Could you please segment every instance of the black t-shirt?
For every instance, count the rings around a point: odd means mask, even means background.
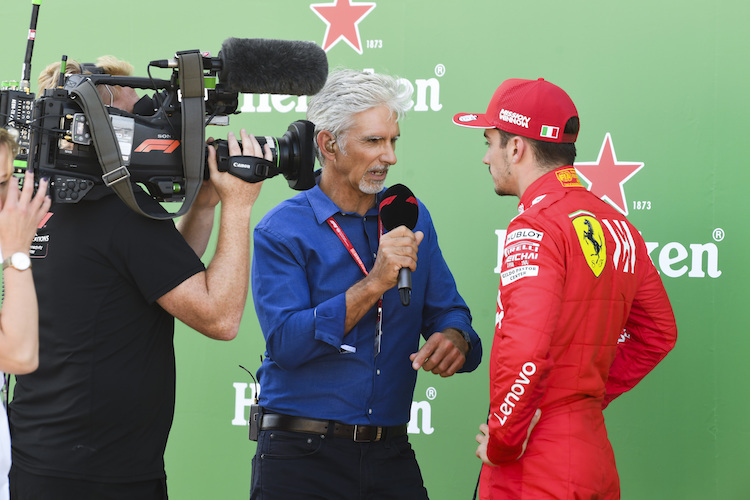
[[[108,482],[130,482],[164,477],[163,455],[174,412],[175,370],[173,341],[174,319],[154,301],[205,267],[176,229],[172,221],[158,221],[136,214],[113,195],[96,201],[54,205],[44,227],[39,230],[34,244],[32,264],[40,311],[40,363],[37,372],[18,377],[10,410],[14,464],[31,473]],[[156,202],[142,195],[140,203]]]

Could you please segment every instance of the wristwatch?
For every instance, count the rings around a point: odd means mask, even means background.
[[[12,267],[20,271],[28,270],[31,266],[30,256],[22,252],[16,252],[9,257],[4,260],[3,259],[2,268],[4,270],[8,267]]]
[[[461,334],[468,345],[468,349],[467,354],[471,351],[472,347],[471,337],[470,336],[468,332],[459,329],[455,329]]]

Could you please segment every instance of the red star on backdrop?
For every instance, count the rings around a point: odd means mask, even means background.
[[[311,9],[325,22],[327,26],[322,47],[326,52],[342,39],[352,47],[359,54],[363,54],[358,24],[376,7],[376,3],[356,2],[349,0],[335,0],[331,3],[325,4],[310,4]]]
[[[645,163],[631,162],[618,162],[615,153],[611,137],[607,132],[596,162],[576,162],[574,166],[580,177],[589,183],[588,190],[609,203],[626,216],[628,215],[628,207],[623,187],[624,183],[628,180],[643,167]]]

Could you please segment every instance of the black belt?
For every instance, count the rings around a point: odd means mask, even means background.
[[[407,424],[385,427],[366,425],[350,425],[328,420],[313,419],[273,413],[263,413],[259,430],[279,430],[323,435],[328,434],[329,429],[333,425],[333,435],[338,438],[350,439],[356,442],[372,442],[383,441],[407,434]]]

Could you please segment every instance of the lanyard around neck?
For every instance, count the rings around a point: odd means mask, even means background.
[[[332,216],[327,219],[327,223],[328,223],[359,267],[365,276],[369,274],[361,258],[352,244],[341,227]],[[382,223],[379,216],[378,221],[379,235],[382,235],[383,231]]]
[[[361,258],[341,227],[332,216],[327,219],[327,222],[346,248],[365,276],[368,276],[369,274]],[[374,356],[378,357],[381,347],[383,312],[383,297],[381,296],[378,301],[377,306],[376,329],[374,347]],[[378,232],[379,238],[383,233],[383,226],[380,218],[378,215]]]

